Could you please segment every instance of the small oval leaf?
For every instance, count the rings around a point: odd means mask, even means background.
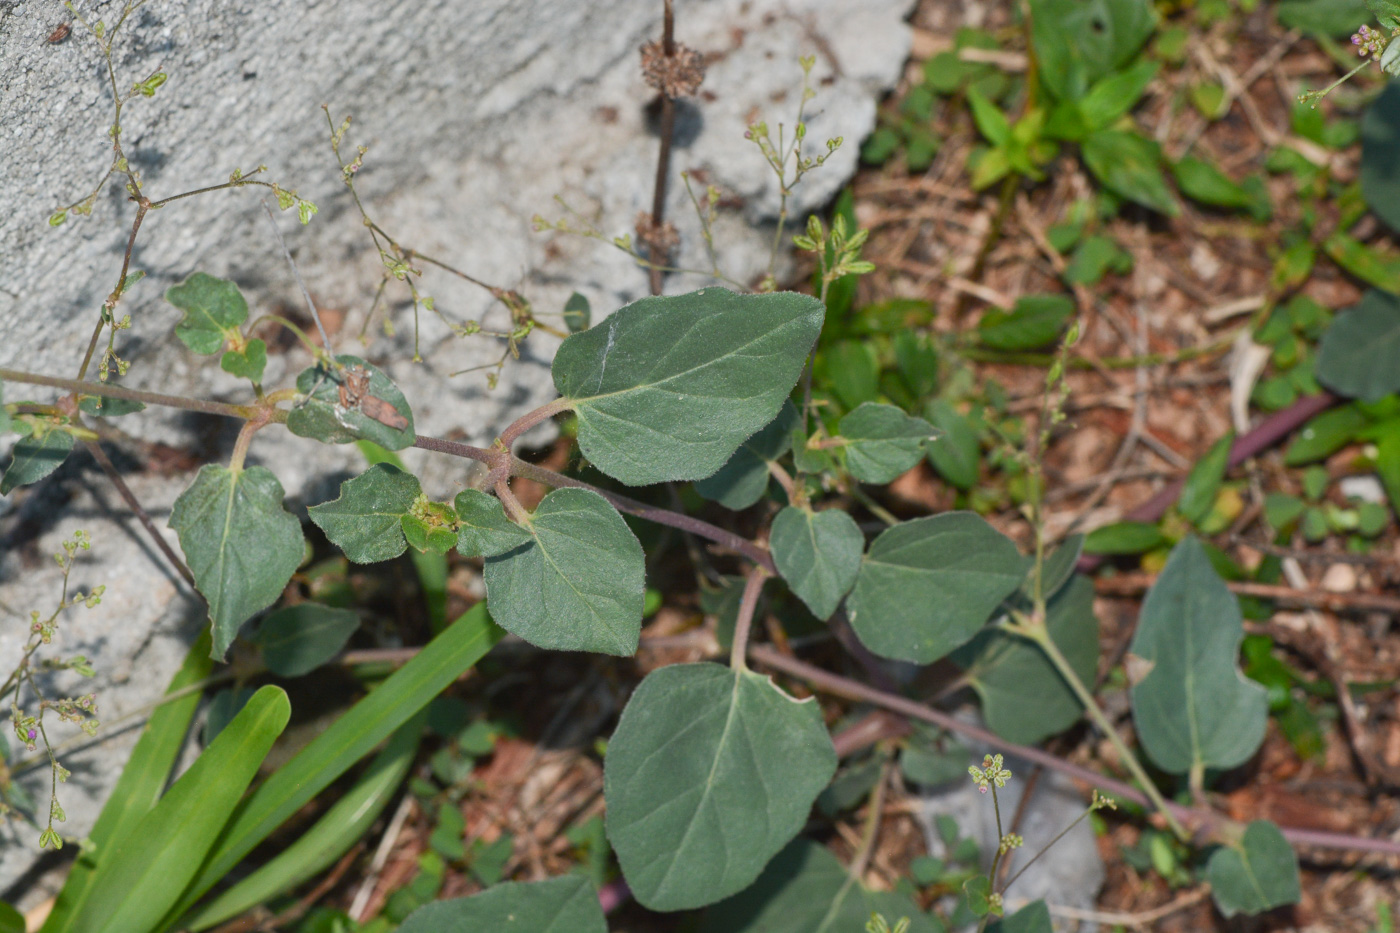
[[[780,512],[773,522],[770,540],[770,548],[779,572],[792,590],[819,619],[828,620],[854,583],[859,570],[865,541],[858,525],[850,515],[837,509],[830,509],[817,513],[794,507],[787,507]]]
[[[75,444],[74,435],[54,425],[41,434],[35,433],[18,441],[14,446],[11,462],[0,481],[0,495],[7,495],[15,488],[37,482],[54,472],[67,458]]]
[[[922,457],[924,445],[938,433],[927,421],[906,414],[894,406],[866,401],[839,421],[839,433],[847,442],[844,448],[847,468],[854,477],[863,482],[881,484],[889,483],[916,465]]]
[[[1229,918],[1239,913],[1256,914],[1284,905],[1297,903],[1300,899],[1299,869],[1296,854],[1277,826],[1265,819],[1249,823],[1237,846],[1226,846],[1219,849],[1209,859],[1206,872],[1214,901],[1224,916]]]

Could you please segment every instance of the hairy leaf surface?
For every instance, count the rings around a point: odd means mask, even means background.
[[[277,610],[263,620],[254,640],[262,649],[265,663],[272,672],[283,677],[299,677],[319,667],[340,652],[359,626],[359,616],[354,610],[333,607],[307,601]]]
[[[233,282],[197,271],[181,283],[168,289],[165,294],[166,301],[185,312],[184,318],[175,326],[175,336],[196,354],[209,355],[218,352],[228,338],[236,336],[240,327],[248,317],[248,307],[240,291]]]
[[[73,434],[54,426],[40,434],[32,434],[19,440],[14,446],[11,462],[0,481],[0,495],[7,495],[16,488],[37,482],[55,471],[67,458],[76,443]]]
[[[1263,740],[1267,719],[1267,694],[1264,687],[1243,677],[1238,666],[1239,646],[1244,632],[1238,602],[1215,571],[1199,539],[1187,536],[1173,550],[1164,569],[1144,601],[1130,651],[1151,665],[1150,672],[1131,689],[1134,722],[1140,741],[1154,762],[1164,770],[1179,774],[1198,768],[1228,769],[1247,761]]]
[[[922,460],[924,445],[938,432],[924,419],[910,416],[894,406],[867,401],[841,418],[838,432],[848,442],[844,448],[848,470],[860,481],[879,484],[889,483]]]
[[[602,471],[630,485],[705,478],[720,469],[744,440],[773,420],[801,372],[822,325],[825,307],[816,299],[792,293],[738,295],[717,287],[682,295],[645,298],[623,308],[593,328],[565,339],[555,357],[552,369],[557,390],[572,403],[577,417],[579,444],[585,456]]]
[[[887,529],[870,545],[846,605],[853,629],[868,648],[881,656],[923,664],[931,663],[972,638],[1000,603],[1021,585],[1028,565],[1011,542],[974,513],[954,512],[905,522]]]
[[[770,477],[770,465],[784,455],[791,447],[791,435],[800,422],[800,415],[791,401],[785,401],[776,418],[761,430],[743,442],[726,463],[715,474],[695,482],[694,488],[702,496],[734,510],[747,508],[759,500],[768,488]]]
[[[534,882],[505,882],[472,896],[430,903],[413,912],[398,929],[399,933],[451,933],[473,931],[496,933],[607,933],[607,925],[595,888],[583,875],[570,875]]]
[[[835,774],[836,756],[816,702],[797,702],[763,676],[710,663],[672,665],[654,671],[638,686],[620,719],[604,760],[608,834],[629,885],[641,903],[654,910],[680,910],[702,906],[736,893],[751,884],[771,858],[801,830],[814,800]]]
[[[531,517],[524,543],[486,558],[484,576],[494,618],[503,628],[540,647],[561,650],[592,651],[626,657],[636,652],[643,613],[645,561],[641,546],[618,512],[600,494],[584,489],[560,488],[547,494]]]
[[[858,525],[850,515],[835,508],[815,513],[797,507],[787,507],[780,512],[773,522],[769,546],[779,571],[794,593],[799,596],[817,618],[828,619],[854,583],[859,570],[865,541]]]
[[[339,498],[308,508],[309,517],[351,561],[364,564],[389,560],[402,554],[407,546],[400,522],[422,492],[418,478],[387,463],[377,463],[358,476],[341,483]]]
[[[303,537],[299,522],[283,508],[283,489],[270,470],[256,466],[234,471],[216,463],[202,467],[193,483],[175,501],[168,524],[176,532],[199,591],[208,603],[213,635],[212,657],[221,660],[242,625],[254,614],[275,602],[303,558]]]
[[[1299,869],[1296,854],[1277,826],[1266,820],[1256,820],[1247,826],[1238,845],[1221,847],[1210,858],[1207,865],[1207,876],[1216,905],[1226,918],[1242,913],[1254,914],[1300,901]]]
[[[1384,292],[1372,290],[1363,297],[1360,303],[1337,317],[1323,335],[1319,347],[1316,368],[1318,380],[1341,395],[1374,402],[1393,392],[1400,391],[1400,366],[1395,365],[1400,356],[1400,298]]]
[[[399,450],[411,446],[415,439],[412,411],[401,391],[382,371],[358,357],[339,354],[336,358],[342,369],[319,364],[300,373],[297,380],[297,390],[305,396],[288,414],[286,426],[294,434],[328,443],[341,444],[359,440],[369,440],[388,450]]]

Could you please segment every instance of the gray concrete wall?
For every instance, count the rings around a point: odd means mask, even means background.
[[[646,293],[646,276],[606,243],[532,231],[532,215],[559,216],[559,194],[611,236],[631,232],[637,211],[649,207],[656,146],[643,109],[653,94],[640,81],[638,45],[659,34],[661,0],[342,0],[152,1],[135,12],[115,44],[120,89],[158,69],[170,75],[153,99],[134,100],[123,114],[124,143],[152,198],[220,182],[234,169],[268,165],[267,175],[318,204],[321,213],[305,228],[281,214],[279,224],[319,305],[345,317],[337,348],[376,360],[399,381],[415,411],[419,431],[484,443],[513,417],[553,395],[548,374],[553,339],[537,334],[491,392],[481,374],[447,375],[497,358],[501,345],[482,338],[458,339],[431,316],[423,315],[423,363],[412,363],[412,315],[402,286],[390,286],[394,338],[372,328],[367,348],[353,341],[370,307],[381,265],[338,177],[320,104],[355,118],[347,144],[371,146],[357,185],[375,219],[405,243],[530,298],[540,312],[556,311],[575,288],[589,296],[598,315]],[[89,190],[108,164],[112,96],[94,40],[79,28],[57,45],[45,40],[70,14],[53,0],[0,1],[0,365],[72,377],[102,301],[116,279],[133,212],[120,185],[108,186],[92,214],[51,229],[48,214]],[[678,0],[678,38],[711,58],[702,96],[684,109],[672,170],[701,170],[732,199],[716,232],[730,274],[751,282],[766,265],[776,182],[742,131],[752,119],[792,123],[799,99],[799,56],[814,55],[818,98],[809,105],[810,139],[845,136],[843,150],[799,189],[793,209],[799,214],[824,204],[853,170],[859,141],[873,126],[876,98],[898,77],[908,46],[905,0]],[[104,606],[72,616],[58,651],[94,657],[105,719],[131,713],[156,696],[200,623],[200,604],[169,579],[98,474],[76,457],[46,490],[19,492],[0,502],[0,663],[12,664],[23,642],[29,609],[45,607],[58,586],[50,554],[72,527],[88,527],[98,544],[77,577],[109,586]],[[252,188],[177,202],[147,217],[132,264],[148,273],[121,307],[134,321],[117,346],[134,364],[125,384],[169,392],[237,398],[238,384],[172,340],[179,312],[161,299],[164,289],[197,269],[237,280],[256,314],[301,304]],[[250,459],[273,467],[296,505],[328,498],[355,456],[268,430],[256,438]],[[130,733],[69,760],[76,777],[63,796],[72,836],[85,832],[134,737]],[[163,441],[204,459],[225,458],[232,434],[204,431],[186,417],[144,412],[120,423],[137,438]],[[475,318],[491,306],[489,295],[431,270],[420,285],[453,321]],[[0,891],[32,864],[37,831],[12,824],[0,855]],[[682,264],[705,265],[693,215],[680,184],[673,183],[667,209],[682,231]],[[139,480],[159,525],[189,475]],[[462,463],[419,461],[433,492],[448,495],[465,480]],[[266,384],[288,384],[309,358],[296,348],[270,359]],[[122,4],[78,1],[83,15],[113,23]],[[708,283],[701,277],[673,276],[666,289],[682,292]],[[52,393],[7,385],[6,398],[52,398]]]

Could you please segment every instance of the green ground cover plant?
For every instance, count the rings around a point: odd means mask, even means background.
[[[170,513],[182,554],[166,554],[208,605],[209,627],[171,683],[41,930],[208,930],[316,876],[347,852],[404,786],[426,730],[448,740],[411,791],[439,803],[438,829],[412,892],[365,925],[312,915],[302,929],[606,931],[598,890],[613,856],[631,897],[653,912],[704,911],[699,929],[732,933],[841,931],[1050,930],[1044,901],[1007,911],[1014,884],[998,867],[1025,840],[1003,827],[997,790],[1013,779],[1002,752],[1072,772],[1096,785],[1081,820],[1117,805],[1157,822],[1158,848],[1185,854],[1224,917],[1265,912],[1300,899],[1297,844],[1367,847],[1367,841],[1227,818],[1211,794],[1260,750],[1272,713],[1301,747],[1318,728],[1267,644],[1245,642],[1244,617],[1272,610],[1232,594],[1228,582],[1276,582],[1272,564],[1247,572],[1209,542],[1233,517],[1231,468],[1247,455],[1246,437],[1222,436],[1186,474],[1163,510],[1052,544],[1046,532],[1044,451],[1063,424],[1080,326],[1079,306],[1065,294],[1027,295],[943,345],[925,330],[932,310],[916,301],[855,308],[856,279],[874,270],[849,202],[791,235],[779,224],[774,253],[789,240],[814,266],[812,296],[778,289],[772,272],[751,291],[720,285],[640,299],[594,322],[586,301],[570,300],[551,367],[557,398],[514,421],[485,449],[416,433],[411,402],[373,362],[314,342],[286,320],[312,359],[290,386],[263,385],[267,354],[237,283],[194,270],[164,298],[183,315],[173,332],[189,351],[248,383],[240,403],[178,398],[122,387],[118,306],[136,281],[129,249],[75,378],[5,369],[0,428],[20,435],[0,492],[44,481],[81,445],[104,464],[95,424],[157,405],[231,418],[242,424],[229,461],[202,465]],[[1122,209],[1176,215],[1180,196],[1222,211],[1267,218],[1268,193],[1193,155],[1171,160],[1133,123],[1132,111],[1172,53],[1154,8],[1142,0],[1031,0],[1023,23],[1036,69],[1019,82],[958,52],[995,47],[995,37],[970,32],[924,68],[922,89],[863,149],[866,160],[925,164],[940,145],[927,120],[937,101],[957,95],[982,139],[967,163],[975,187],[998,186],[1002,206],[1062,158],[1076,158],[1099,186],[1052,235],[1069,291],[1127,271],[1131,259],[1098,225]],[[500,852],[465,848],[452,793],[505,728],[449,707],[438,696],[508,634],[541,649],[633,657],[649,610],[649,524],[715,545],[731,571],[714,597],[730,656],[651,670],[632,693],[603,752],[605,817],[576,836],[590,870],[530,883],[502,880]],[[1347,236],[1369,207],[1389,224],[1399,104],[1392,87],[1373,102],[1361,126],[1366,170],[1355,192],[1278,155],[1304,199],[1344,205],[1345,219],[1317,245],[1310,229],[1277,251],[1275,285],[1249,327],[1274,367],[1256,391],[1259,407],[1292,411],[1301,397],[1327,400],[1299,428],[1284,457],[1302,467],[1360,439],[1394,507],[1400,500],[1400,411],[1395,259]],[[435,600],[430,641],[392,673],[361,671],[365,695],[289,761],[258,775],[291,714],[287,690],[275,683],[223,693],[194,766],[169,780],[205,684],[242,638],[276,679],[301,678],[340,655],[359,623],[335,595],[277,606],[296,574],[311,575],[305,524],[287,508],[275,468],[246,462],[257,432],[280,425],[310,443],[358,444],[369,464],[306,517],[348,563],[371,566],[410,554],[424,592],[441,594],[449,555],[480,562],[487,600],[451,622]],[[971,778],[994,807],[999,842],[988,866],[949,828],[951,859],[919,866],[908,890],[876,891],[861,881],[894,752],[841,769],[824,706],[792,689],[803,682],[994,744],[979,766],[941,733],[916,734],[900,747],[897,768],[920,784]],[[885,662],[951,663],[978,700],[986,731],[887,688],[862,684],[751,642],[763,600],[785,605],[810,634],[842,639],[870,682],[889,684]],[[44,713],[96,729],[94,698],[45,698],[34,674],[66,611],[103,594],[67,593],[67,572],[89,541],[78,537],[58,556],[66,581],[54,614],[34,617],[33,640],[5,690],[18,743],[47,751],[55,780],[39,845],[63,846],[59,765]],[[1094,682],[1102,646],[1089,573],[1104,556],[1140,556],[1159,567],[1128,649],[1131,741],[1103,709]],[[1326,473],[1297,495],[1271,498],[1266,519],[1278,533],[1339,534],[1361,551],[1393,521],[1384,511],[1325,507]],[[957,374],[960,354],[1032,360],[1045,367],[1035,419]],[[956,508],[901,520],[871,494],[926,461],[956,492]],[[852,865],[803,832],[814,807],[836,813],[868,798],[875,818]],[[1032,747],[1085,721],[1114,748],[1126,778],[1094,774]],[[804,155],[805,122],[786,132],[755,123],[749,137],[788,193],[822,159]],[[1293,291],[1324,256],[1376,289],[1338,316]],[[463,460],[465,484],[451,501],[431,501],[394,453],[413,446]],[[166,84],[158,74],[115,93],[113,167],[136,207],[132,238],[155,200],[121,153],[120,109]],[[514,441],[552,418],[576,441],[578,463],[561,473],[516,456]],[[413,282],[421,257],[364,216],[390,281],[407,283],[414,309],[438,310]],[[540,324],[523,296],[493,288],[515,325],[504,332],[458,323],[459,336],[492,336],[506,347],[493,377]],[[256,867],[247,857],[336,781],[347,788],[313,825]],[[262,186],[308,223],[316,207],[254,173],[235,172],[214,189]],[[433,903],[448,862],[469,864],[483,892]],[[1011,502],[1031,531],[1026,549],[983,517]],[[77,18],[107,56],[136,2],[111,27]],[[652,273],[666,267],[654,244],[615,241]],[[943,889],[953,904],[925,911],[911,896],[919,887]],[[340,155],[349,124],[328,123],[350,196],[355,173]],[[17,385],[60,389],[56,402],[14,399]],[[90,210],[96,193],[51,215],[56,226]],[[533,508],[521,502],[519,479],[551,487]],[[1299,112],[1299,134],[1343,142]],[[1380,26],[1400,29],[1400,11],[1378,0]],[[693,197],[704,227],[717,195]],[[539,226],[593,236],[574,219]],[[90,674],[86,658],[51,664]],[[654,505],[667,483],[679,506]]]

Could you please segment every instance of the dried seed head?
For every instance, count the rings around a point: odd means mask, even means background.
[[[645,44],[641,49],[643,78],[647,84],[671,99],[694,95],[702,83],[705,72],[704,60],[700,53],[679,43],[675,43],[673,54],[666,55],[663,44],[659,39]]]

